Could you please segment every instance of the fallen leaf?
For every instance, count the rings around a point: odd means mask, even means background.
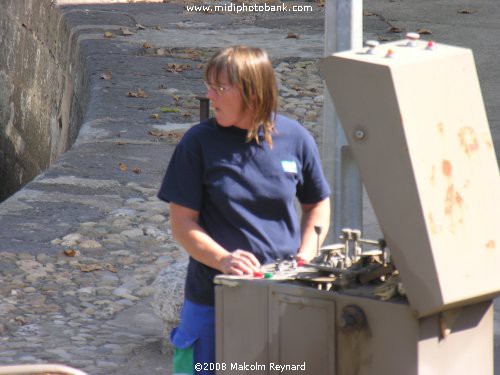
[[[79,267],[81,272],[91,272],[99,270],[102,270],[102,268],[100,265],[96,264],[90,264],[86,265],[82,265]]]
[[[398,27],[393,26],[388,29],[388,32],[393,33],[401,33],[403,30],[402,29]]]
[[[107,80],[111,80],[112,78],[112,73],[111,71],[108,71],[101,73],[101,76],[100,74],[101,79]]]
[[[204,68],[204,64],[200,64],[202,63],[198,64],[197,64],[196,68],[197,66],[197,69],[203,69]]]
[[[378,38],[378,40],[383,41],[389,41],[389,38],[385,36],[381,35],[379,35]]]
[[[191,65],[189,64],[182,64],[174,63],[170,63],[168,64],[167,65],[166,70],[172,72],[176,73],[181,72],[184,70],[187,70],[192,69]]]
[[[163,132],[155,130],[152,130],[148,131],[148,134],[156,137],[161,138],[163,136]]]
[[[20,316],[16,316],[14,319],[14,321],[20,325],[22,325],[22,326],[27,324],[28,320],[24,317]]]
[[[476,12],[475,10],[469,9],[461,9],[457,11],[460,14],[472,14]]]
[[[158,138],[168,138],[176,140],[178,140],[182,137],[184,133],[183,132],[169,131],[150,130],[149,132],[148,130],[148,134],[154,136]]]
[[[180,98],[178,95],[173,95],[172,97],[176,103],[177,102],[181,99]]]
[[[432,33],[433,32],[429,29],[428,29],[420,28],[422,29],[417,29],[417,31],[416,32],[421,35],[431,35]]]
[[[165,106],[159,108],[161,112],[166,113],[177,113],[181,111],[177,108],[173,108]]]
[[[106,264],[106,269],[109,271],[113,273],[117,273],[118,272],[116,268],[112,265],[110,264]]]
[[[183,112],[182,115],[184,117],[189,117],[192,115],[188,112]]]
[[[159,48],[156,50],[156,54],[160,56],[164,56],[166,54],[166,50],[163,48]]]
[[[141,173],[141,169],[138,167],[134,167],[132,170],[133,173],[139,174]]]
[[[150,114],[150,118],[158,120],[160,119],[160,115],[158,114],[152,114],[151,116]]]
[[[129,29],[125,27],[121,27],[120,29],[122,33],[122,35],[127,36],[133,35],[135,33],[132,33]]]
[[[300,35],[292,32],[288,32],[287,37],[286,35],[286,39],[299,39],[300,37]]]
[[[154,46],[153,44],[146,42],[142,45],[143,48],[148,49],[153,48]]]
[[[107,31],[104,33],[104,37],[107,38],[114,38],[115,35],[111,32]]]
[[[73,249],[66,249],[65,251],[64,249],[64,254],[69,257],[73,257],[77,256],[79,252],[77,250]]]
[[[136,28],[139,30],[143,30],[147,28],[145,27],[140,24],[136,24]]]
[[[127,94],[128,97],[143,98],[147,98],[148,96],[144,90],[140,89],[137,92],[129,91]]]
[[[376,14],[368,11],[364,11],[363,14],[365,16],[373,16]]]
[[[157,25],[153,27],[155,28],[153,29],[157,30],[161,30],[160,26]]]
[[[127,165],[125,163],[121,163],[121,161],[118,165],[120,170],[124,172],[127,171]]]

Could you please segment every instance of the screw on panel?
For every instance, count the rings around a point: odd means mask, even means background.
[[[353,305],[349,305],[342,308],[342,313],[339,320],[339,325],[343,333],[348,334],[363,330],[367,327],[367,321],[366,316],[363,310],[359,306]]]
[[[365,139],[366,135],[365,131],[361,129],[356,129],[354,133],[354,138],[359,141]]]

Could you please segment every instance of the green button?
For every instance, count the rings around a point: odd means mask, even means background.
[[[264,276],[265,279],[269,279],[273,277],[273,273],[265,273]]]

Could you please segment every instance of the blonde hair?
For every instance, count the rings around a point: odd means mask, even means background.
[[[244,105],[252,111],[252,123],[247,133],[247,141],[255,140],[259,144],[259,127],[263,126],[264,139],[272,148],[272,139],[271,134],[274,130],[278,101],[278,92],[273,68],[266,52],[259,48],[240,45],[223,48],[208,60],[203,76],[208,83],[213,78],[217,84],[221,75],[225,73],[230,84],[238,89],[242,98]]]

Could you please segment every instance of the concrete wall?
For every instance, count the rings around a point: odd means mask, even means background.
[[[50,0],[0,0],[0,201],[6,198],[47,168],[50,164],[70,146],[76,138],[83,115],[86,99],[86,80],[80,64],[78,49],[70,30],[64,21],[61,14]]]

